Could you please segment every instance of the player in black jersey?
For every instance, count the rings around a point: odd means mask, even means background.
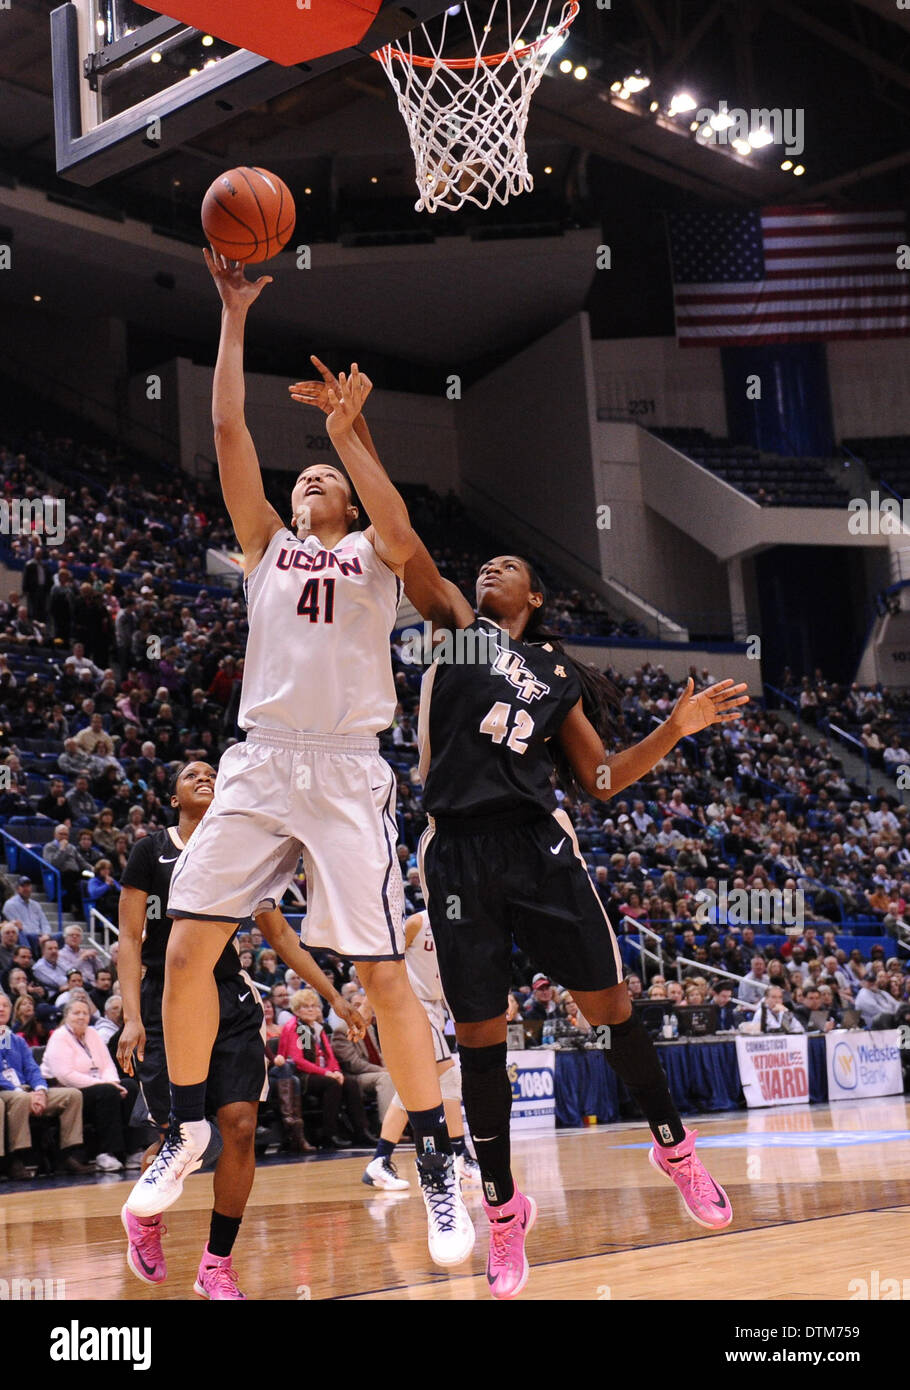
[[[178,826],[154,831],[133,846],[123,877],[123,890],[119,908],[120,944],[118,971],[124,1006],[124,1025],[118,1046],[118,1061],[129,1074],[135,1066],[150,1115],[163,1134],[145,1156],[147,1165],[157,1155],[167,1130],[171,1102],[162,1021],[165,961],[171,921],[165,914],[173,867],[211,803],[216,775],[212,766],[197,760],[178,769],[170,803],[179,810]],[[214,1200],[209,1239],[200,1262],[194,1291],[215,1301],[243,1299],[232,1264],[232,1251],[253,1181],[255,1164],[254,1140],[259,1100],[267,1094],[264,1017],[258,989],[241,967],[238,951],[230,939],[214,967],[220,1007],[219,1026],[208,1075],[207,1098],[224,1144],[214,1171]],[[277,910],[260,923],[275,951],[328,999],[355,1037],[363,1035],[363,1019],[339,995],[308,952],[301,947],[290,925]],[[138,1219],[123,1206],[121,1218],[128,1237],[127,1263],[139,1279],[155,1285],[164,1281],[167,1271],[160,1237],[166,1232],[159,1215]]]
[[[612,685],[600,673],[576,663],[542,632],[543,586],[530,564],[520,556],[502,555],[481,566],[476,587],[477,614],[455,585],[443,579],[422,545],[405,570],[405,591],[423,617],[444,634],[440,658],[425,672],[418,723],[425,805],[430,821],[420,843],[421,873],[445,994],[456,1023],[466,1112],[480,1166],[491,1235],[487,1274],[494,1298],[512,1298],[529,1277],[524,1238],[536,1218],[536,1204],[515,1187],[510,1170],[509,1120],[512,1096],[506,1069],[506,1006],[513,939],[547,975],[569,988],[612,1065],[639,1103],[654,1135],[650,1161],[679,1187],[689,1215],[709,1229],[728,1225],[733,1216],[728,1198],[694,1154],[695,1131],[686,1130],[673,1104],[654,1044],[631,1008],[615,935],[586,870],[571,820],[557,805],[552,779],[554,766],[588,795],[606,801],[645,775],[683,736],[738,717],[747,686],[726,680],[696,694],[690,679],[668,719],[639,743],[608,755],[603,738],[611,732]]]

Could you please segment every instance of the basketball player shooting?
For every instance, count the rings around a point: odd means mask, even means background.
[[[308,884],[308,941],[353,961],[377,1016],[386,1060],[415,1134],[419,1177],[428,1215],[430,1255],[443,1268],[463,1262],[473,1247],[474,1229],[464,1205],[445,1121],[429,1023],[408,982],[404,961],[403,890],[396,856],[395,779],[379,752],[377,734],[391,724],[396,703],[389,642],[402,586],[403,567],[418,544],[404,502],[374,455],[361,411],[372,385],[355,365],[330,393],[327,430],[351,480],[337,466],[317,465],[302,470],[291,493],[292,527],[288,528],[265,497],[259,462],[244,416],[243,352],[246,314],[272,277],[247,280],[242,267],[206,250],[206,262],[222,300],[221,337],[213,384],[213,424],[222,491],[241,549],[250,624],[239,718],[247,740],[228,749],[221,759],[212,806],[174,868],[167,911],[173,922],[167,949],[162,1021],[172,1093],[171,1125],[162,1151],[131,1192],[126,1205],[137,1218],[157,1214],[178,1199],[186,1176],[201,1166],[213,1133],[206,1116],[206,1082],[219,1014],[213,968],[241,920],[279,904],[302,851]],[[352,483],[373,521],[366,532],[353,529],[359,516]]]

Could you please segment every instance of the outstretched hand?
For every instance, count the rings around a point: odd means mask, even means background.
[[[732,679],[723,680],[698,693],[694,694],[694,682],[691,677],[687,681],[685,688],[677,700],[668,720],[677,727],[679,737],[694,734],[716,723],[729,722],[741,717],[740,707],[749,703],[746,683],[735,684]]]
[[[214,280],[225,309],[231,311],[246,309],[256,300],[264,287],[272,282],[273,276],[261,276],[255,281],[247,280],[243,264],[231,261],[210,248],[205,248],[203,254],[209,270]]]
[[[330,438],[338,439],[349,433],[361,412],[372,389],[372,383],[368,377],[360,372],[355,362],[351,367],[350,375],[340,372],[337,388],[331,386],[327,388],[328,400],[331,409],[327,419],[327,427]]]
[[[314,354],[309,358],[321,375],[322,381],[308,380],[298,382],[288,387],[291,398],[299,403],[316,407],[328,415],[332,412],[332,406],[329,400],[329,390],[334,391],[337,397],[340,393],[340,385],[338,380],[326,365]]]

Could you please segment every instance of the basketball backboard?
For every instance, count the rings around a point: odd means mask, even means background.
[[[58,174],[85,187],[147,162],[238,114],[398,39],[445,8],[446,0],[360,0],[309,0],[309,6],[294,0],[230,0],[174,0],[177,19],[133,0],[70,0],[50,13]],[[259,48],[296,55],[279,63],[234,42],[256,34]],[[213,28],[201,27],[207,15],[213,16]],[[282,29],[287,33],[287,50],[282,49]],[[229,10],[228,20],[217,17]]]

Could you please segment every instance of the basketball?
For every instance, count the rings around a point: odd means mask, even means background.
[[[203,202],[201,219],[204,232],[213,249],[230,260],[245,263],[260,263],[274,256],[285,246],[294,228],[296,215],[293,197],[284,181],[270,171],[249,167],[237,167],[222,174],[210,185]]]

